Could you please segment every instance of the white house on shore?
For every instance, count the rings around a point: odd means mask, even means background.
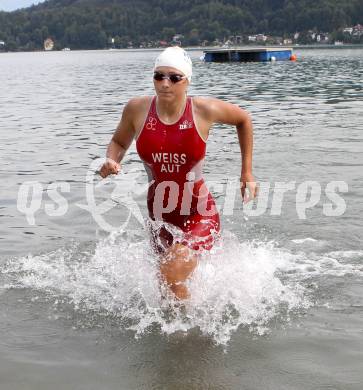
[[[363,25],[359,24],[357,24],[357,25],[349,27],[347,27],[343,29],[343,33],[349,34],[351,35],[361,37],[359,36],[363,35]]]
[[[49,51],[53,50],[54,46],[54,42],[51,38],[47,38],[44,42],[44,49],[45,51]]]
[[[248,41],[253,42],[265,42],[267,40],[267,36],[263,34],[258,34],[256,35],[249,35],[248,37]]]

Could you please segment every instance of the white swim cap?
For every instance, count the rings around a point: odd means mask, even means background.
[[[164,50],[156,59],[154,69],[154,72],[157,67],[165,66],[170,67],[177,69],[183,73],[191,83],[192,71],[192,62],[187,52],[183,49],[177,46],[169,47]]]

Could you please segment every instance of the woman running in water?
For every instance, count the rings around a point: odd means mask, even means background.
[[[151,226],[154,247],[161,257],[160,266],[161,276],[178,299],[186,299],[189,295],[185,282],[197,265],[198,255],[201,251],[210,249],[220,229],[219,215],[212,197],[205,186],[202,176],[202,168],[209,131],[213,123],[222,123],[236,126],[242,155],[241,182],[242,198],[247,201],[257,196],[257,188],[252,172],[253,129],[251,120],[247,112],[235,105],[211,98],[189,97],[187,91],[192,75],[192,63],[188,54],[180,47],[169,47],[160,54],[155,62],[153,78],[156,96],[152,97],[146,96],[133,98],[125,105],[121,120],[107,149],[107,159],[99,172],[103,178],[120,171],[120,163],[131,143],[135,138],[138,154],[144,163],[150,182],[147,202],[150,218],[155,221],[163,221],[180,229],[181,235],[173,235],[166,226],[156,228]],[[249,194],[247,199],[246,187]]]

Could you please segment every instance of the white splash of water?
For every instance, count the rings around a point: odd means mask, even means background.
[[[259,334],[269,331],[269,322],[276,317],[285,316],[292,312],[304,310],[311,305],[305,279],[328,272],[335,275],[362,271],[353,265],[339,263],[337,258],[309,254],[309,258],[302,252],[294,253],[278,247],[276,243],[253,241],[239,242],[233,234],[225,231],[221,239],[210,252],[205,252],[188,283],[192,298],[180,305],[160,282],[157,255],[151,250],[149,239],[139,233],[112,233],[109,237],[98,242],[93,253],[82,252],[77,245],[72,247],[37,256],[29,256],[9,261],[2,272],[9,280],[5,288],[29,288],[45,293],[54,299],[64,298],[71,302],[76,311],[99,313],[119,320],[121,325],[134,330],[137,337],[156,327],[167,334],[197,327],[203,334],[211,336],[218,343],[227,344],[234,331],[242,325]]]

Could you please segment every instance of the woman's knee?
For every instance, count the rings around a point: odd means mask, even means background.
[[[161,272],[167,280],[168,284],[173,283],[182,282],[186,280],[193,271],[197,264],[197,260],[195,255],[185,246],[180,244],[176,244],[169,249],[164,257],[161,262],[160,267]]]

